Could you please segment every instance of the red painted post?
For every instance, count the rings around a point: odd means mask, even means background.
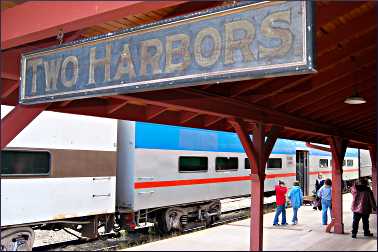
[[[334,232],[338,234],[343,234],[344,232],[343,216],[342,187],[342,170],[343,162],[347,146],[347,140],[337,137],[330,137],[330,143],[332,155],[332,213],[332,217],[334,220]]]
[[[261,251],[263,248],[263,222],[264,186],[264,179],[251,173],[251,200],[250,217],[251,215],[250,224],[250,251]]]
[[[1,120],[1,149],[4,149],[7,145],[10,142],[36,117],[44,110],[50,105],[48,104],[43,104],[39,105],[29,106],[18,105]]]
[[[255,153],[255,157],[256,169],[259,174],[251,174],[251,207],[250,209],[251,213],[250,242],[250,251],[261,251],[263,248],[263,212],[264,190],[265,168],[266,161],[265,158],[265,138],[264,125],[261,123],[257,123],[253,129],[253,145]]]
[[[376,201],[377,203],[377,177],[376,162],[377,158],[376,154],[376,145],[371,145],[370,144],[369,149],[372,165],[372,187],[373,193]]]
[[[248,134],[246,126],[242,120],[231,120],[230,122],[238,135],[249,160],[251,169],[251,203],[250,214],[251,218],[250,227],[250,251],[261,251],[263,248],[263,210],[265,170],[265,166],[277,138],[277,136],[281,128],[277,127],[272,127],[268,135],[268,138],[265,142],[265,126],[261,123],[256,123],[256,124],[253,130],[253,143]]]

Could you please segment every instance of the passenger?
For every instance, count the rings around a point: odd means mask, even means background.
[[[329,207],[330,211],[330,213],[332,218],[332,211],[331,213],[332,206],[331,208],[332,196],[332,183],[331,179],[327,178],[325,181],[323,186],[319,189],[318,194],[321,200],[322,210],[322,223],[323,225],[327,225],[327,213]]]
[[[275,186],[276,198],[276,211],[273,224],[275,226],[279,225],[278,222],[279,215],[282,213],[282,220],[281,224],[283,225],[287,225],[286,218],[286,199],[287,187],[283,186],[286,184],[284,182],[280,180],[278,185]]]
[[[318,176],[317,180],[316,178],[315,187],[316,193],[318,192],[320,188],[324,185],[325,180],[323,178],[322,174],[319,173]]]
[[[303,203],[303,195],[300,185],[299,181],[295,181],[293,184],[293,186],[289,192],[288,195],[288,197],[291,203],[291,205],[293,209],[293,213],[292,224],[295,225],[296,225],[298,221],[297,214],[298,210]]]
[[[353,198],[351,209],[353,213],[352,236],[352,238],[356,238],[358,230],[359,224],[360,219],[362,218],[363,228],[364,232],[364,236],[373,236],[369,229],[369,216],[372,211],[376,211],[376,203],[373,194],[372,190],[368,186],[368,181],[362,178],[352,186],[351,191]]]
[[[316,210],[318,210],[316,209],[322,210],[322,208],[320,199],[317,195],[320,188],[324,185],[324,181],[325,181],[320,173],[319,173],[315,183],[315,200],[313,204],[313,209]]]

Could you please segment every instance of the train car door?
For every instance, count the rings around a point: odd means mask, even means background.
[[[309,181],[308,177],[309,171],[309,152],[307,151],[301,150],[297,150],[296,153],[296,180],[299,181],[304,195],[308,195],[309,194],[308,189],[308,185]]]

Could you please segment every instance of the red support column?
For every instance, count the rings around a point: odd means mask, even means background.
[[[48,107],[49,104],[43,104],[39,105],[29,106],[18,105],[1,120],[1,149],[4,149],[8,143],[12,141],[28,124],[44,110]]]
[[[372,165],[372,188],[376,202],[377,202],[377,172],[376,168],[377,154],[376,145],[371,145],[370,144],[369,149]]]
[[[331,150],[332,154],[332,210],[332,219],[335,219],[332,223],[334,226],[334,232],[340,234],[344,233],[343,216],[342,191],[342,168],[348,141],[344,139],[337,137],[331,137],[329,141],[330,141]]]
[[[248,134],[246,124],[241,120],[234,120],[230,122],[238,135],[249,160],[251,169],[251,204],[250,243],[250,251],[261,251],[263,248],[263,210],[264,190],[265,170],[265,166],[275,142],[280,128],[276,127],[272,127],[268,135],[268,138],[265,142],[265,126],[261,123],[257,123],[253,131],[253,143]]]

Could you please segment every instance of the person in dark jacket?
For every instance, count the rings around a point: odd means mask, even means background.
[[[372,190],[368,187],[368,183],[366,179],[361,178],[359,181],[352,186],[351,191],[353,198],[351,209],[353,213],[352,236],[352,238],[356,238],[358,230],[359,224],[360,219],[362,218],[364,234],[364,236],[373,236],[369,229],[369,217],[372,212],[372,210],[376,211],[376,204]]]
[[[320,209],[318,210],[322,210],[321,201],[317,194],[318,194],[319,189],[323,186],[325,181],[320,173],[319,173],[315,183],[315,200],[313,204],[313,209],[315,210]]]
[[[319,175],[318,173],[318,178],[316,180],[315,185],[316,193],[317,193],[319,189],[323,186],[325,181],[320,173]]]

